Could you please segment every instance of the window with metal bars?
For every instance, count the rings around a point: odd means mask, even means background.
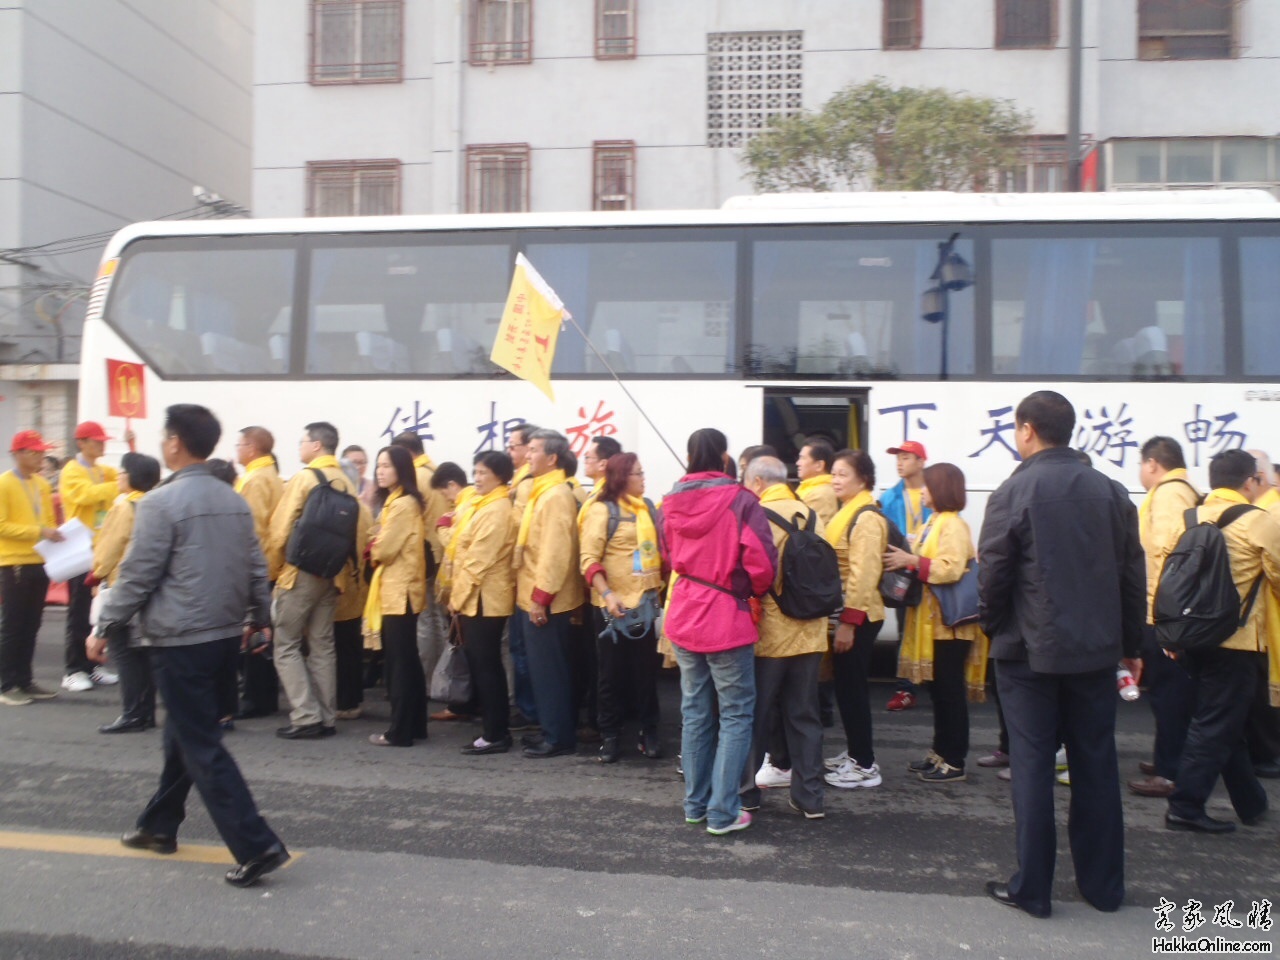
[[[596,26],[595,55],[597,59],[628,59],[636,57],[635,0],[596,0]]]
[[[530,152],[529,144],[492,144],[469,146],[467,150],[467,211],[475,213],[524,212],[529,210]]]
[[[1139,0],[1139,59],[1150,60],[1173,59],[1215,59],[1230,58],[1236,55],[1235,16],[1236,0]]]
[[[883,0],[883,30],[882,45],[883,49],[919,49],[922,39],[922,0]]]
[[[996,0],[996,49],[1029,49],[1053,47],[1057,39],[1057,0]]]
[[[400,82],[403,75],[403,0],[312,0],[311,62],[310,82],[314,84]]]
[[[635,141],[596,141],[593,145],[594,171],[593,210],[635,210],[635,173],[636,151]]]
[[[532,61],[532,0],[470,0],[470,62],[474,65],[527,63]]]
[[[796,115],[802,111],[803,31],[762,33],[714,33],[708,35],[708,147],[737,147],[767,128],[773,118]]]
[[[378,215],[396,215],[400,213],[400,161],[385,160],[360,160],[309,162],[307,166],[308,196],[307,215],[316,217]]]

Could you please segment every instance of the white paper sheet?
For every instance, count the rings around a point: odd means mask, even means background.
[[[52,582],[63,582],[89,572],[93,565],[92,532],[76,518],[72,518],[58,528],[65,538],[60,542],[42,540],[35,545],[35,549],[43,557],[47,575]]]

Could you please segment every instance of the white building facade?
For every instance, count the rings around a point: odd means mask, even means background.
[[[66,454],[74,416],[80,322],[106,237],[127,223],[166,216],[197,216],[204,211],[193,198],[193,185],[247,205],[251,180],[253,0],[8,0],[0,6],[0,437],[25,428],[41,429]]]
[[[732,195],[752,192],[740,158],[740,145],[774,115],[819,108],[837,89],[879,76],[897,85],[929,86],[1008,99],[1035,118],[1023,165],[1001,189],[1062,189],[1068,116],[1070,0],[564,0],[273,0],[257,4],[253,208],[261,216],[716,207]],[[1280,77],[1280,5],[1269,0],[1083,0],[1080,111],[1086,190],[1280,184],[1280,104],[1272,94]]]

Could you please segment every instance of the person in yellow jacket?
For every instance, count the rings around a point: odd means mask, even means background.
[[[1246,730],[1246,736],[1256,775],[1271,779],[1280,778],[1280,599],[1269,592],[1266,596],[1266,627],[1268,658],[1259,680]],[[1259,474],[1267,485],[1264,493],[1254,503],[1280,522],[1280,490],[1277,486],[1275,469],[1266,453],[1259,450],[1249,450],[1258,463]]]
[[[1267,794],[1254,772],[1244,734],[1258,673],[1266,656],[1265,603],[1259,602],[1266,591],[1280,595],[1280,524],[1265,509],[1248,510],[1221,529],[1243,613],[1249,594],[1257,588],[1244,625],[1218,647],[1184,653],[1188,668],[1196,681],[1196,702],[1166,814],[1166,825],[1171,829],[1208,833],[1234,832],[1236,823],[1209,816],[1204,807],[1220,776],[1237,815],[1245,825],[1254,825],[1263,817],[1268,805]],[[1208,465],[1211,491],[1196,512],[1198,522],[1215,522],[1231,507],[1250,504],[1266,490],[1254,456],[1243,450],[1234,449],[1215,454]]]
[[[602,739],[599,761],[613,763],[621,757],[619,742],[627,703],[633,704],[639,726],[639,752],[653,760],[662,756],[657,680],[661,657],[657,650],[656,621],[660,609],[664,562],[657,511],[645,497],[644,469],[635,453],[617,453],[609,457],[605,476],[597,478],[600,495],[581,509],[580,568],[591,590],[592,615],[590,632],[595,648],[598,723]],[[631,610],[646,610],[650,619],[648,630],[625,632],[613,622]]]
[[[578,565],[577,499],[569,485],[564,465],[571,456],[568,440],[556,431],[541,429],[530,436],[529,466],[533,482],[528,501],[520,516],[514,556],[517,579],[516,603],[525,614],[524,637],[542,738],[524,749],[525,757],[542,758],[571,754],[576,746],[576,728],[571,669],[572,646],[571,617],[584,600],[583,582]]]
[[[289,726],[277,729],[277,736],[287,739],[312,739],[336,733],[336,669],[333,626],[338,595],[356,587],[357,564],[349,560],[337,576],[329,580],[301,570],[286,561],[288,545],[309,495],[318,486],[317,469],[333,487],[354,496],[354,491],[337,459],[338,431],[332,424],[320,421],[306,425],[299,443],[299,457],[306,467],[291,478],[271,519],[266,552],[269,579],[275,583],[272,607],[275,666],[291,708]],[[307,641],[307,654],[303,656],[303,640]],[[350,548],[358,556],[356,542]]]
[[[818,677],[821,660],[827,649],[827,617],[799,621],[783,614],[773,594],[786,589],[780,563],[772,591],[761,598],[762,612],[755,654],[756,703],[751,756],[744,772],[743,806],[749,809],[760,804],[760,789],[754,777],[768,747],[770,717],[776,709],[784,732],[790,772],[790,806],[809,820],[825,817],[822,745],[823,730],[819,710]],[[781,459],[766,455],[752,458],[743,475],[743,486],[760,498],[779,557],[783,556],[791,533],[779,520],[824,535],[825,527],[819,516],[811,529],[808,525],[816,511],[794,495],[787,483],[787,469]]]
[[[981,699],[986,667],[987,640],[975,622],[949,628],[942,621],[941,608],[931,586],[958,582],[976,555],[970,528],[960,515],[966,504],[964,472],[951,463],[938,463],[925,468],[923,503],[934,512],[921,530],[913,554],[893,546],[885,549],[884,568],[913,571],[924,587],[920,604],[907,610],[898,674],[916,683],[927,682],[934,709],[933,747],[925,759],[910,765],[922,781],[934,783],[966,780],[965,764],[969,747],[969,718],[966,692],[976,700]]]
[[[160,481],[160,463],[155,458],[134,452],[124,454],[118,479],[119,495],[110,510],[94,544],[93,578],[108,589],[116,580],[120,564],[132,539],[137,502]],[[100,733],[111,734],[141,731],[155,726],[155,687],[152,679],[149,651],[131,624],[123,624],[109,631],[105,641],[106,649],[118,671],[122,711],[115,720],[98,728]],[[88,653],[91,659],[101,659],[103,638],[90,637]]]
[[[237,461],[245,470],[235,481],[235,490],[246,500],[253,516],[255,531],[265,556],[269,539],[271,519],[283,496],[284,488],[274,453],[274,435],[262,426],[249,426],[241,430],[236,445]],[[239,719],[273,715],[278,711],[279,683],[275,667],[267,656],[265,646],[255,650],[246,650],[241,658],[240,671],[243,677],[243,699],[236,714]]]
[[[875,759],[868,678],[871,654],[885,619],[885,607],[878,587],[883,571],[883,555],[888,546],[888,520],[878,509],[873,495],[876,479],[875,463],[865,451],[844,449],[832,457],[832,487],[841,505],[825,532],[836,553],[844,587],[844,599],[833,642],[835,692],[846,740],[845,750],[825,762],[827,784],[842,789],[872,788],[882,783],[881,771]]]
[[[1143,636],[1143,681],[1155,722],[1155,733],[1150,771],[1145,777],[1127,782],[1130,791],[1140,796],[1166,798],[1171,793],[1194,704],[1194,684],[1182,663],[1165,656],[1156,639],[1152,618],[1154,596],[1164,562],[1185,529],[1184,512],[1200,503],[1199,493],[1190,482],[1181,445],[1173,438],[1155,435],[1142,445],[1138,478],[1147,492],[1139,508],[1140,541],[1146,557],[1147,610]]]
[[[36,430],[22,430],[10,442],[14,468],[0,476],[0,704],[11,706],[29,705],[36,700],[53,698],[57,693],[36,684],[31,667],[49,585],[42,558],[34,546],[42,541],[58,542],[64,539],[57,529],[50,485],[40,474],[42,459],[50,447]]]
[[[609,459],[623,452],[620,444],[614,437],[601,435],[592,438],[582,456],[581,463],[584,475],[593,483],[583,501],[579,514],[579,528],[583,523],[588,509],[593,502],[598,499],[605,489],[607,466]]]
[[[374,745],[406,747],[427,736],[427,703],[426,680],[416,641],[417,619],[426,602],[426,582],[422,495],[418,492],[413,457],[403,446],[394,444],[379,451],[375,463],[375,478],[378,485],[379,518],[374,530],[369,556],[375,568],[365,613],[365,632],[380,634],[391,717],[387,732],[369,737]]]
[[[61,502],[67,520],[78,519],[96,536],[118,494],[117,471],[111,466],[100,463],[108,436],[101,424],[86,420],[76,426],[75,435],[78,452],[62,469],[59,481]],[[63,690],[82,692],[92,689],[95,683],[107,685],[117,682],[116,674],[104,666],[95,666],[87,657],[85,644],[91,630],[90,615],[93,592],[85,583],[86,574],[68,580],[68,603],[65,631]]]
[[[832,484],[832,473],[836,453],[826,438],[814,436],[806,439],[800,450],[796,463],[797,475],[800,481],[796,491],[797,497],[816,512],[824,525],[829,525],[840,507],[838,498]]]
[[[482,720],[482,735],[461,750],[464,755],[479,755],[508,752],[512,744],[509,721],[507,675],[502,659],[502,632],[515,610],[515,574],[511,560],[517,531],[512,519],[513,508],[508,494],[514,470],[508,454],[488,450],[477,455],[474,461],[475,494],[456,510],[445,562],[453,574],[447,601],[449,611],[460,618],[464,642],[462,648],[471,673],[475,696]]]
[[[511,717],[511,728],[516,731],[537,729],[537,712],[524,635],[524,626],[527,621],[523,611],[517,610],[508,623],[508,640],[512,671],[514,710]],[[525,421],[507,433],[505,448],[513,463],[514,474],[508,486],[514,509],[512,515],[513,523],[518,527],[533,484],[528,458],[530,436],[540,428],[531,423]]]
[[[368,600],[369,586],[363,568],[363,557],[368,544],[373,521],[370,508],[364,498],[360,498],[357,532],[357,555],[362,558],[361,569],[353,579],[351,588],[339,594],[335,608],[334,629],[336,686],[335,691],[335,717],[340,720],[358,720],[362,714],[364,665],[363,615]]]

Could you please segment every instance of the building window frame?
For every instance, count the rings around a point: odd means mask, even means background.
[[[887,51],[894,50],[917,50],[921,47],[923,36],[923,0],[882,0],[882,49]],[[897,11],[905,7],[911,9],[911,16],[904,16]],[[904,36],[900,29],[905,23],[909,33]],[[896,33],[895,27],[900,28]]]
[[[636,7],[637,0],[596,0],[595,35],[595,59],[602,60],[635,59],[637,55]],[[624,25],[621,32],[611,33],[606,29],[606,25],[616,26],[619,21]]]
[[[527,212],[531,209],[530,196],[531,151],[529,143],[497,143],[491,144],[468,145],[466,149],[466,212],[471,213],[496,213]],[[513,165],[518,166],[519,204],[501,204],[502,209],[487,206],[485,202],[486,185],[481,181],[495,165]]]
[[[404,0],[311,0],[310,8],[309,65],[308,76],[310,85],[333,85],[401,83],[404,76]],[[327,64],[323,62],[321,18],[324,10],[346,10],[351,16],[351,46],[353,58],[362,47],[366,13],[379,8],[390,11],[394,20],[395,42],[395,61],[339,63]],[[394,74],[363,76],[363,71],[373,68],[386,68],[394,66]],[[332,72],[344,67],[348,69],[344,75]]]
[[[636,144],[634,140],[593,141],[593,210],[602,211],[635,210]]]
[[[1059,18],[1060,14],[1058,0],[1034,0],[1048,5],[1048,15],[1049,31],[1048,36],[1044,41],[1026,42],[1017,36],[1007,33],[1005,29],[1006,22],[1013,8],[1020,4],[1026,4],[1029,0],[995,0],[995,48],[1002,50],[1035,50],[1056,48],[1059,36]]]
[[[1107,191],[1124,190],[1159,190],[1172,191],[1192,189],[1266,189],[1280,197],[1280,137],[1228,137],[1114,138],[1106,142],[1106,187]],[[1170,147],[1189,142],[1197,142],[1212,146],[1211,178],[1206,180],[1176,179],[1171,177]],[[1118,148],[1139,143],[1157,147],[1156,155],[1159,177],[1153,180],[1120,180],[1117,175],[1120,165],[1115,155]],[[1266,152],[1264,177],[1260,179],[1228,178],[1225,174],[1224,148],[1236,144],[1253,144],[1262,146]]]
[[[326,181],[347,181],[352,194],[352,216],[400,215],[401,211],[402,181],[402,165],[400,159],[379,159],[310,161],[306,165],[307,187],[306,217],[324,216],[319,211],[318,189]],[[365,211],[360,209],[361,188],[365,180],[381,176],[392,188],[391,210]]]
[[[1153,25],[1148,21],[1154,19],[1158,21],[1162,13],[1175,20],[1183,10],[1176,6],[1188,0],[1137,0],[1137,59],[1147,61],[1187,61],[1232,59],[1239,55],[1239,39],[1240,19],[1237,13],[1241,0],[1212,0],[1229,20],[1224,28],[1184,27]],[[1204,54],[1180,55],[1169,53],[1168,41],[1188,38],[1225,38],[1227,51],[1221,55]],[[1196,0],[1202,4],[1206,0]]]
[[[533,58],[534,17],[534,0],[469,0],[469,63],[474,66],[493,66],[531,63]],[[480,39],[494,32],[496,18],[501,18],[496,26],[501,39]],[[521,18],[517,15],[523,9],[523,36],[517,35]]]

